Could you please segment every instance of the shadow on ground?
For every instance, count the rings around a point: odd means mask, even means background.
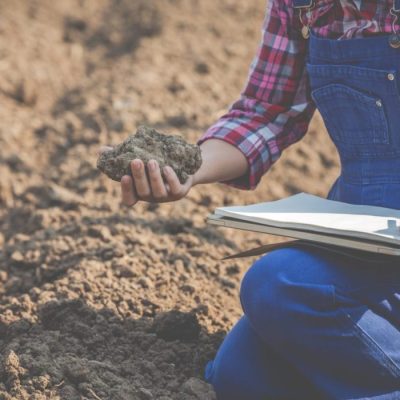
[[[64,23],[64,40],[68,42],[80,41],[87,49],[92,50],[98,48],[104,49],[104,56],[110,59],[134,52],[143,37],[151,37],[160,34],[162,27],[162,19],[155,0],[137,0],[133,1],[125,0],[111,0],[102,15],[100,24],[94,29],[87,25],[85,21],[78,18],[66,17]]]
[[[211,389],[201,379],[206,361],[212,358],[225,333],[209,334],[199,325],[195,311],[185,313],[174,310],[157,314],[154,318],[122,319],[109,309],[95,310],[79,299],[64,301],[51,301],[39,308],[39,321],[33,324],[23,319],[10,325],[0,322],[0,394],[0,398],[33,398],[36,391],[42,393],[48,385],[53,388],[45,394],[52,396],[59,395],[61,399],[73,400],[82,398],[121,399],[167,399],[171,391],[177,393],[176,399],[199,399],[196,390],[202,390],[203,398],[214,398]],[[184,376],[184,381],[178,380],[177,376]]]

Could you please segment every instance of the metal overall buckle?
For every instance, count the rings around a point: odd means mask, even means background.
[[[396,23],[398,22],[400,10],[400,0],[393,0],[393,5],[391,9],[390,10],[390,14],[394,17],[392,21],[392,33],[389,38],[389,43],[392,48],[400,48],[400,34],[396,28]]]
[[[310,18],[311,16],[310,11],[314,8],[315,4],[315,0],[295,0],[294,3],[294,7],[299,9],[299,18],[302,25],[302,27],[301,32],[304,39],[308,39],[310,35],[310,26],[312,25],[310,22]],[[307,15],[309,23],[307,25],[303,21],[303,12],[305,8],[306,10]]]

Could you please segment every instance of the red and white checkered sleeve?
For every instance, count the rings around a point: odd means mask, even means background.
[[[309,93],[305,64],[307,42],[300,34],[301,26],[297,15],[295,16],[291,0],[270,0],[267,7],[263,28],[262,40],[257,53],[250,67],[247,81],[239,99],[232,104],[227,112],[198,139],[198,145],[209,139],[221,139],[237,147],[246,157],[249,167],[245,175],[222,183],[241,189],[254,189],[264,174],[279,157],[284,149],[302,138],[306,132],[315,108]]]

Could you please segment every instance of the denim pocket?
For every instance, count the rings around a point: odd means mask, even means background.
[[[339,83],[332,83],[321,87],[312,91],[311,95],[319,110],[322,116],[328,132],[337,146],[359,145],[389,144],[389,129],[383,100],[377,96],[370,95],[343,84]]]
[[[351,335],[355,341],[354,348],[359,347],[359,355],[364,354],[365,358],[377,367],[376,373],[382,376],[387,374],[400,380],[400,332],[399,328],[400,316],[399,304],[400,306],[400,285],[388,283],[384,284],[382,279],[381,284],[372,284],[365,287],[343,292],[342,290],[336,288],[335,292],[336,304],[339,307]]]
[[[375,331],[378,332],[371,331],[371,321],[368,321],[369,317],[369,314],[373,314],[372,311],[367,311],[361,320],[355,321],[351,315],[344,313],[345,316],[348,320],[348,324],[353,327],[353,334],[357,337],[364,352],[364,353],[377,367],[375,374],[380,376],[388,374],[398,380],[400,377],[400,365],[398,359],[398,350],[391,342],[391,333],[393,332],[388,333],[386,328],[383,332],[379,332],[379,325],[377,329],[377,324],[375,321]],[[399,336],[398,331],[393,334]],[[395,357],[397,357],[397,363],[395,358]]]

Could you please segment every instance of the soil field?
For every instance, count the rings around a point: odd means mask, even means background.
[[[303,191],[325,196],[338,172],[337,155],[326,133],[320,117],[316,115],[305,138],[288,149],[255,191],[242,191],[218,184],[197,187],[182,201],[161,205],[141,203],[129,210],[120,206],[119,186],[96,170],[97,151],[100,145],[119,143],[143,123],[170,134],[180,134],[192,143],[218,118],[239,95],[259,42],[266,4],[264,0],[31,0],[0,1],[0,399],[87,399],[138,400],[159,399],[210,400],[215,398],[212,390],[202,379],[204,365],[215,353],[224,336],[242,313],[238,298],[241,278],[255,258],[221,261],[226,255],[280,239],[208,226],[204,219],[215,207],[271,200]]]

